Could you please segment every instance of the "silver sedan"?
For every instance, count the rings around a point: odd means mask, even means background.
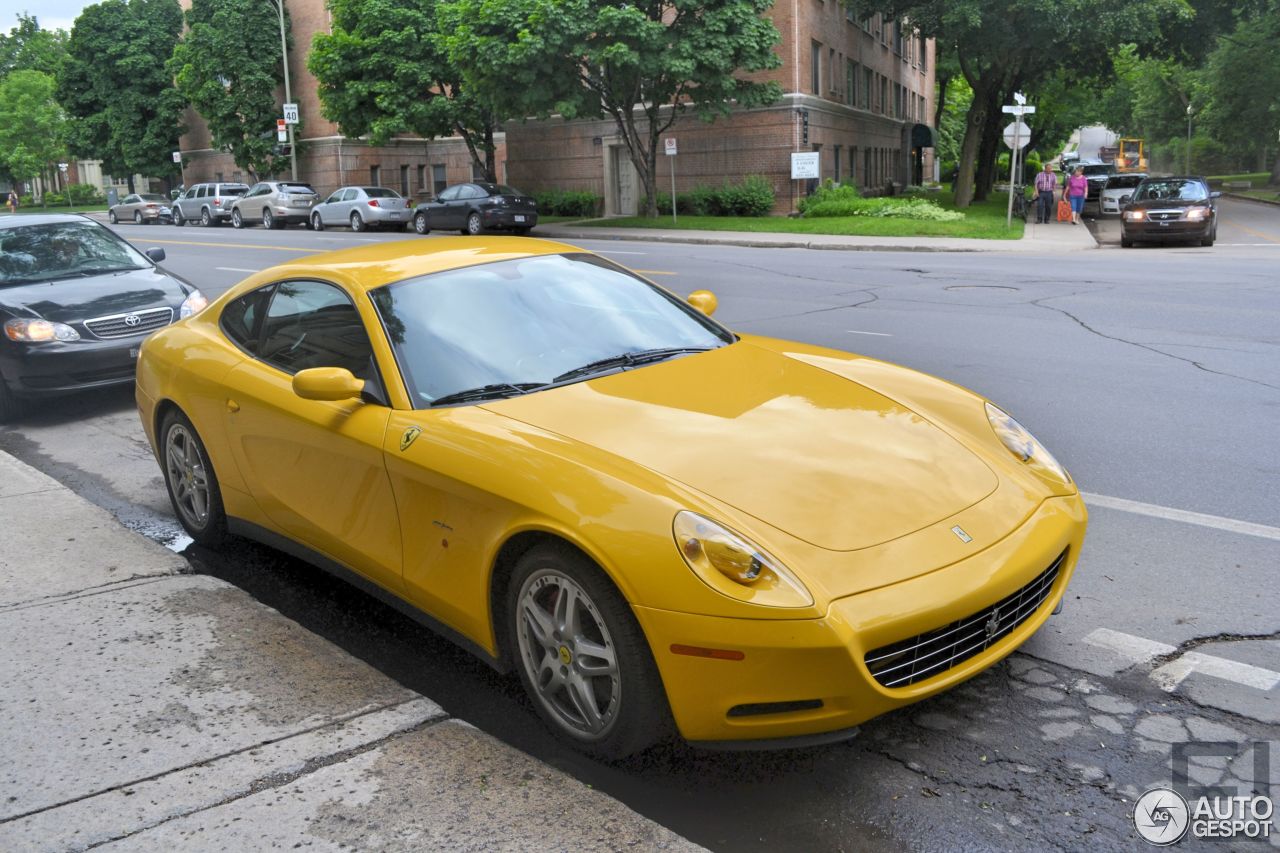
[[[108,220],[113,224],[123,221],[131,221],[137,224],[171,221],[171,213],[170,200],[165,196],[157,194],[142,194],[134,193],[127,196],[119,203],[108,209]]]
[[[337,189],[323,202],[315,206],[311,215],[312,230],[320,231],[327,226],[348,226],[355,231],[363,231],[370,228],[384,228],[401,229],[411,222],[411,210],[409,202],[393,190],[381,187],[359,186],[350,186]]]

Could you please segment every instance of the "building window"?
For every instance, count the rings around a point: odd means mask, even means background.
[[[215,182],[223,182],[224,177],[222,172],[216,172],[214,177]]]
[[[902,21],[896,19],[893,23],[893,51],[901,57],[904,53],[904,42]]]
[[[858,152],[858,148],[855,146],[850,148],[849,155],[849,166],[848,183],[856,186],[856,168]]]
[[[239,170],[232,173],[232,183],[242,183],[242,174]]]
[[[370,184],[373,186],[381,186],[380,173],[380,165],[372,165],[370,168]]]
[[[928,64],[927,59],[927,45],[923,36],[918,36],[919,42],[919,65],[922,72],[927,72],[927,68]]]
[[[829,50],[828,63],[828,83],[831,94],[836,94],[838,77],[836,59],[836,50],[833,48]]]
[[[407,165],[400,165],[400,193],[407,198],[410,194],[410,167]]]
[[[850,60],[846,60],[845,77],[845,102],[850,106],[856,106],[858,73],[858,64]]]
[[[888,78],[880,76],[880,101],[879,105],[881,114],[887,114],[889,110],[888,93]]]
[[[433,194],[438,195],[447,187],[445,164],[433,164],[432,168],[433,190]]]
[[[834,165],[833,176],[834,182],[838,184],[841,180],[841,159],[842,145],[834,145],[833,148],[834,155],[833,160]]]
[[[821,44],[815,41],[811,45],[811,89],[814,94],[821,94],[820,82],[821,50]]]
[[[862,108],[868,111],[872,111],[873,83],[873,74],[872,70],[868,68],[864,68],[864,79],[862,103],[861,104]]]
[[[425,165],[421,164],[417,166],[417,187],[420,192],[426,190],[427,186],[425,176]]]

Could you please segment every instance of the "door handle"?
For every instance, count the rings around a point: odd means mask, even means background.
[[[240,410],[240,406],[235,400],[228,398],[226,402],[227,410],[232,414],[236,413]]]

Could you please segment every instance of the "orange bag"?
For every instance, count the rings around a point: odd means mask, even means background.
[[[1071,205],[1065,198],[1058,201],[1057,210],[1057,220],[1060,222],[1070,221],[1072,217]]]

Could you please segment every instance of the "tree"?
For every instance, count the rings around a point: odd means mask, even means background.
[[[748,108],[774,102],[781,93],[777,84],[746,80],[738,74],[777,68],[781,62],[773,51],[780,35],[765,14],[772,0],[649,0],[645,2],[574,0],[441,0],[440,12],[445,46],[473,95],[499,107],[501,114],[546,117],[555,112],[565,118],[606,114],[614,120],[646,194],[646,215],[656,216],[656,163],[660,136],[687,110],[710,122],[736,108]]]
[[[0,78],[16,70],[36,70],[51,75],[57,75],[66,52],[66,33],[60,30],[54,31],[41,29],[36,17],[20,13],[17,17],[18,23],[7,36],[0,34]]]
[[[65,116],[54,96],[56,85],[53,76],[37,70],[18,70],[0,79],[0,161],[11,175],[19,181],[30,181],[43,173],[50,164],[58,160],[65,152],[64,137]]]
[[[171,156],[183,131],[181,119],[185,103],[165,68],[164,61],[172,52],[182,29],[182,14],[176,0],[107,0],[85,9],[75,23],[67,47],[67,57],[59,76],[58,95],[71,117],[70,148],[78,155],[102,160],[107,173],[128,176],[131,192],[133,174],[172,175],[175,169]]]
[[[332,34],[317,34],[308,59],[308,68],[318,81],[323,116],[337,123],[346,136],[367,137],[373,145],[382,145],[397,134],[410,133],[427,138],[457,134],[466,144],[475,166],[483,171],[488,181],[497,181],[494,138],[496,114],[492,107],[473,98],[443,48],[435,0],[332,0]]]
[[[1237,150],[1256,152],[1275,140],[1275,135],[1280,129],[1280,93],[1275,85],[1280,76],[1280,2],[1273,0],[1267,9],[1238,21],[1233,31],[1219,39],[1217,46],[1208,59],[1203,80],[1207,102],[1201,119],[1220,141]],[[1269,183],[1280,186],[1280,150],[1271,170]]]
[[[257,180],[259,175],[276,173],[287,159],[276,152],[275,126],[282,109],[275,93],[283,78],[278,12],[273,0],[194,0],[185,17],[189,30],[174,50],[168,67],[180,92],[207,122],[214,146],[230,152],[235,163]]]

